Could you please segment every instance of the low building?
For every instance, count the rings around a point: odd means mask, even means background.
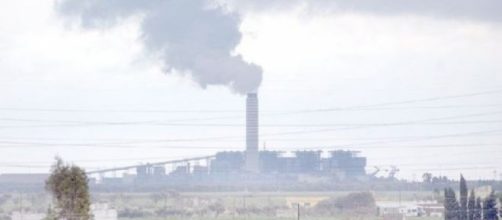
[[[444,209],[444,205],[440,203],[437,202],[439,201],[422,201],[418,203],[418,206],[422,208],[425,212],[426,217],[427,216],[434,217],[443,217]]]
[[[0,184],[44,184],[46,179],[49,177],[49,174],[19,174],[13,173],[15,174],[1,174],[0,177]]]
[[[406,201],[402,202],[392,201],[378,201],[377,206],[378,216],[393,216],[416,217],[440,217],[443,215],[444,207],[436,201]]]

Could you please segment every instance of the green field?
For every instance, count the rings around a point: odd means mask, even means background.
[[[353,219],[363,220],[368,219],[383,219],[376,216],[376,209],[365,210],[360,212],[356,211],[329,211],[329,213],[320,213],[315,206],[318,202],[326,199],[343,197],[352,192],[346,191],[338,191],[334,192],[210,192],[185,192],[181,193],[173,192],[143,193],[92,193],[93,203],[105,203],[119,212],[119,219],[130,220],[173,220],[190,219],[197,220],[208,219],[231,220],[248,220],[252,219],[261,220],[278,219],[282,220],[297,219],[298,208],[295,204],[300,203],[300,212],[301,219],[323,220],[332,219],[346,220]],[[17,193],[0,195],[4,198],[0,202],[0,213],[9,213],[22,209],[27,212],[46,212],[51,198],[46,194],[23,194]],[[376,201],[408,201],[429,199],[433,196],[433,192],[410,192],[385,191],[371,193]],[[422,220],[431,219],[435,218],[420,218]]]

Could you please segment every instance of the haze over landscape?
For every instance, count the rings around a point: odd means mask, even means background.
[[[213,154],[219,151],[245,149],[245,93],[257,91],[260,101],[260,149],[277,150],[340,149],[360,151],[368,160],[367,169],[394,165],[399,167],[398,179],[419,180],[425,171],[457,179],[461,171],[469,179],[500,179],[502,168],[502,62],[502,14],[498,13],[502,3],[495,0],[472,1],[444,0],[438,5],[430,1],[409,0],[399,4],[389,0],[373,1],[284,1],[218,0],[208,5],[206,1],[123,1],[43,0],[2,1],[0,16],[0,173],[47,173],[56,154],[89,170]]]

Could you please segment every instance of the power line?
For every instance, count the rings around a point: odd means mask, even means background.
[[[410,142],[438,139],[447,138],[464,137],[468,137],[480,135],[493,134],[497,134],[501,132],[502,132],[502,129],[495,129],[493,130],[488,130],[471,132],[461,133],[443,135],[427,136],[422,137],[418,138],[404,139],[399,140],[387,141],[372,142],[364,143],[348,145],[346,146],[361,146],[379,144],[397,143]]]
[[[76,145],[80,146],[95,145],[112,145],[135,144],[157,143],[172,142],[194,142],[201,141],[218,140],[222,140],[236,138],[242,138],[242,136],[227,136],[225,137],[222,136],[218,137],[207,137],[199,138],[177,139],[165,139],[137,141],[121,142],[97,143],[78,143],[74,144],[70,143],[57,143],[35,142],[27,142],[5,141],[0,141],[0,143],[7,144],[26,144],[49,145],[56,145],[63,146]],[[272,133],[260,135],[260,137],[279,136],[303,134],[324,132],[353,129],[364,128],[363,126],[357,126],[353,127],[346,127],[334,129],[326,129],[303,131],[281,132],[276,133]],[[502,129],[495,129],[493,130],[487,130],[464,133],[444,135],[432,136],[419,137],[418,140],[423,139],[433,139],[451,137],[460,137],[478,135],[496,133],[502,132]],[[396,125],[404,123],[415,123],[418,121],[413,121],[409,122],[403,122],[391,124],[387,124],[386,126],[392,125]],[[438,120],[441,118],[434,118],[432,119],[421,120],[423,121]],[[375,143],[389,143],[384,141],[385,142],[372,142]],[[445,117],[447,118],[458,117],[458,116]],[[410,140],[399,140],[405,142]],[[380,127],[378,126],[371,126],[374,127]],[[367,143],[361,143],[366,145]]]
[[[154,120],[142,121],[85,121],[63,120],[51,120],[37,119],[15,118],[0,118],[0,121],[21,122],[31,122],[54,123],[61,123],[63,126],[67,124],[72,125],[130,125],[154,124],[158,123],[165,122],[165,121]],[[241,116],[228,116],[224,117],[220,117],[200,118],[176,119],[168,120],[168,122],[175,122],[198,121],[215,120],[224,119],[241,118]],[[61,124],[56,124],[54,125],[48,125],[51,126],[57,126]]]
[[[485,95],[502,93],[502,89],[496,89],[487,91],[461,94],[448,96],[439,96],[426,98],[405,100],[401,101],[377,103],[376,104],[358,105],[346,107],[329,108],[319,109],[310,109],[291,111],[277,111],[277,113],[305,113],[312,112],[335,111],[358,110],[362,110],[366,109],[370,110],[374,107],[390,106],[406,104],[428,102],[443,100],[448,100]],[[111,109],[107,110],[99,109],[72,109],[50,108],[25,108],[1,107],[0,111],[12,111],[19,112],[23,111],[28,112],[65,112],[74,113],[79,112],[102,113],[104,112],[121,113],[229,113],[242,112],[242,110],[168,110],[170,109],[162,110],[123,110]],[[438,106],[426,107],[422,107],[416,106],[419,108],[438,108]],[[445,108],[456,108],[459,106],[442,106]],[[492,103],[486,106],[494,106]],[[494,105],[498,107],[498,104]],[[474,107],[473,105],[468,107]]]
[[[225,139],[227,137],[215,137],[213,138],[187,139],[157,139],[136,141],[120,142],[98,143],[66,143],[44,142],[34,142],[12,141],[0,141],[0,144],[7,145],[23,146],[30,145],[34,146],[53,147],[67,147],[71,146],[78,147],[117,147],[115,148],[125,147],[128,145],[136,145],[141,144],[141,147],[145,147],[144,144],[158,144],[172,142],[196,142],[212,140],[218,140],[217,138]],[[497,129],[493,130],[486,130],[474,132],[461,133],[457,133],[444,135],[426,136],[408,137],[392,139],[383,141],[371,142],[356,143],[348,145],[339,145],[342,147],[348,147],[352,146],[359,147],[367,145],[384,144],[394,143],[411,142],[425,140],[448,138],[457,137],[469,137],[481,135],[488,135],[492,134],[497,135],[502,131],[502,129]],[[219,149],[218,147],[207,147],[210,149],[212,148]]]
[[[105,161],[108,162],[129,161],[133,162],[156,159],[162,160],[178,158],[180,157],[150,157],[148,158],[123,158],[119,159],[115,158],[111,159],[89,160],[81,160],[71,161],[74,162],[82,163],[89,162],[101,162]],[[47,168],[51,166],[48,164],[44,165],[42,164],[38,164],[32,161],[28,162],[16,162],[0,163],[0,167],[23,168]],[[452,169],[450,170],[473,169],[477,169],[488,168],[486,167],[480,167],[490,164],[488,163],[477,163],[464,167],[458,167],[458,163],[450,164],[458,168],[445,168],[448,164],[441,164],[436,166],[441,166],[440,170],[445,170]],[[416,163],[408,163],[386,164],[368,164],[368,166],[388,166],[397,165],[400,167],[413,167],[429,165],[431,164],[423,164],[414,162]],[[461,153],[470,155],[474,153],[486,153],[488,152],[477,151],[472,152],[463,152],[452,154],[456,156],[461,155]],[[430,158],[430,156],[422,155],[418,156],[414,155],[409,156],[414,159],[421,158]],[[407,157],[400,156],[394,158],[400,158],[402,159]],[[424,170],[433,171],[434,168],[430,169],[422,169]],[[499,151],[490,150],[489,152],[494,152],[498,153]],[[496,168],[492,164],[489,168]],[[149,164],[154,164],[158,162],[153,162]],[[379,160],[383,160],[380,157]],[[463,162],[462,165],[466,165]],[[130,167],[136,167],[135,165]],[[39,163],[44,163],[43,161]],[[90,168],[86,166],[84,167]]]
[[[398,126],[414,124],[419,124],[425,122],[437,121],[444,120],[462,118],[474,117],[483,116],[494,114],[498,114],[502,113],[502,111],[496,111],[498,112],[480,113],[464,115],[460,115],[443,117],[425,119],[419,120],[415,120],[399,122],[383,124],[382,125],[368,126],[358,126],[346,127],[331,129],[324,129],[305,131],[282,132],[269,134],[260,135],[260,137],[283,135],[305,134],[310,133],[328,132],[332,131],[345,130],[359,129],[364,128],[385,127],[392,126]]]
[[[24,108],[2,107],[0,111],[25,112],[51,112],[88,113],[158,113],[158,114],[175,113],[242,113],[244,110],[227,110],[223,109],[219,110],[195,110],[191,109],[179,110],[162,109],[152,110],[127,110],[105,109],[69,109],[47,108]],[[427,106],[403,106],[381,107],[360,107],[356,106],[350,107],[328,108],[333,110],[338,109],[337,111],[363,111],[386,110],[420,109],[435,109],[480,108],[488,108],[501,107],[502,104],[479,104],[475,105],[449,105]],[[294,113],[308,111],[312,111],[327,110],[325,109],[301,109],[297,110],[261,110],[260,113]]]
[[[349,107],[341,108],[330,108],[311,110],[307,110],[310,111],[334,111],[352,109],[364,108],[375,107],[385,106],[398,105],[414,103],[429,102],[443,100],[448,100],[462,98],[477,96],[483,95],[492,94],[502,93],[502,89],[498,89],[496,90],[486,91],[482,92],[468,93],[457,95],[445,96],[441,96],[419,99],[414,99],[402,101],[391,102],[387,102],[375,104],[363,105]],[[302,111],[305,112],[307,111]]]
[[[197,126],[201,127],[208,126],[214,126],[227,127],[240,126],[244,127],[244,125],[237,124],[189,124],[189,125],[177,123],[161,122],[153,120],[153,121],[118,122],[100,121],[57,121],[55,122],[67,123],[71,124],[38,125],[16,126],[0,126],[0,128],[26,128],[49,127],[70,127],[93,126],[100,126],[107,125],[111,126],[138,125],[167,126]],[[476,117],[493,115],[502,114],[502,111],[491,111],[493,112],[487,112],[443,117],[441,117],[418,120],[414,120],[401,122],[387,123],[379,123],[354,125],[352,128],[349,127],[341,129],[352,129],[370,127],[393,126],[398,126],[415,124],[426,123],[431,123],[435,121],[442,121],[450,119],[454,119]],[[0,118],[0,120],[23,121],[50,122],[50,120],[28,119]],[[200,119],[181,119],[179,120],[173,120],[170,122],[178,122],[196,120]],[[444,123],[465,123],[469,124],[476,123],[476,121],[466,122],[441,122]],[[203,120],[209,120],[220,119],[223,117],[216,117],[218,118],[202,119]],[[481,123],[494,123],[491,121],[484,121]],[[317,126],[320,127],[329,127],[327,126]],[[314,123],[310,128],[315,126]],[[282,127],[286,127],[289,125],[285,125]],[[228,118],[227,116],[222,118]],[[328,131],[333,129],[329,129]]]
[[[0,142],[0,148],[16,148],[20,146],[34,148],[61,147],[94,148],[128,149],[141,148],[173,149],[208,150],[242,150],[242,147],[208,146],[198,146],[194,145],[186,146],[166,145],[156,146],[143,146],[111,145],[96,145],[74,144],[69,145],[64,143],[53,145],[33,143],[14,142],[9,145],[3,146],[4,142]],[[355,147],[349,147],[346,145],[323,145],[312,147],[296,147],[272,146],[267,149],[271,151],[292,150],[299,150],[320,149],[324,150],[339,149],[355,149],[359,150],[368,149],[393,149],[397,148],[401,149],[426,148],[438,148],[436,149],[445,148],[475,147],[488,146],[502,146],[502,143],[493,143],[489,144],[485,143],[473,143],[469,144],[432,144],[410,145],[401,145],[397,146],[381,145],[367,147],[363,146],[353,145]]]
[[[227,123],[193,123],[189,124],[185,123],[168,123],[160,122],[156,123],[126,122],[82,122],[82,124],[54,124],[32,125],[20,125],[4,126],[0,126],[0,128],[29,128],[52,127],[71,127],[92,126],[113,125],[111,126],[136,125],[158,126],[187,127],[245,127],[245,124]],[[335,127],[358,126],[372,127],[373,126],[389,126],[394,123],[332,123],[328,124],[320,123],[311,123],[309,124],[262,124],[259,126],[265,128],[269,127],[286,128],[311,127]],[[479,120],[475,121],[457,121],[435,122],[423,122],[419,124],[423,125],[453,125],[476,124],[502,124],[502,120]],[[414,125],[418,123],[410,123],[409,125]],[[16,121],[14,118],[9,121]],[[406,125],[408,124],[399,124],[402,125]]]
[[[486,163],[478,163],[470,165],[458,165],[461,163],[455,163],[434,165],[436,168],[425,168],[417,169],[418,167],[422,167],[430,164],[411,163],[399,164],[400,163],[394,164],[384,164],[379,163],[375,164],[370,164],[369,167],[375,166],[378,167],[383,167],[396,166],[400,168],[411,169],[414,171],[437,171],[460,170],[483,169],[494,169],[501,168],[492,164]],[[14,163],[10,163],[8,164],[0,164],[0,167],[7,168],[41,168],[48,169],[52,166],[48,164],[46,165],[38,164]],[[126,168],[132,169],[143,164],[155,164],[159,162],[150,162],[148,163],[144,163],[135,165],[131,165]],[[95,166],[83,166],[84,168],[89,169],[103,169],[94,165]],[[360,166],[347,166],[344,168],[355,168]],[[107,169],[114,170],[119,168],[110,167],[112,168],[105,168]],[[184,159],[179,161],[185,161]],[[436,166],[440,166],[439,168]]]

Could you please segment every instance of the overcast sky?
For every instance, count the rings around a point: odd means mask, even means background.
[[[418,179],[425,171],[455,177],[461,172],[469,179],[501,177],[502,171],[502,17],[500,1],[427,1],[409,0],[402,4],[387,0],[363,1],[281,1],[218,0],[218,4],[198,5],[204,0],[187,0],[187,4],[174,0],[145,2],[136,0],[102,2],[97,0],[66,0],[56,4],[51,0],[18,0],[3,2],[0,8],[0,173],[25,172],[46,172],[55,155],[90,169],[167,160],[174,158],[207,155],[218,151],[244,149],[244,108],[246,91],[257,90],[260,98],[261,147],[274,150],[319,149],[343,149],[358,150],[368,158],[368,170],[395,165],[401,169],[399,178]]]

